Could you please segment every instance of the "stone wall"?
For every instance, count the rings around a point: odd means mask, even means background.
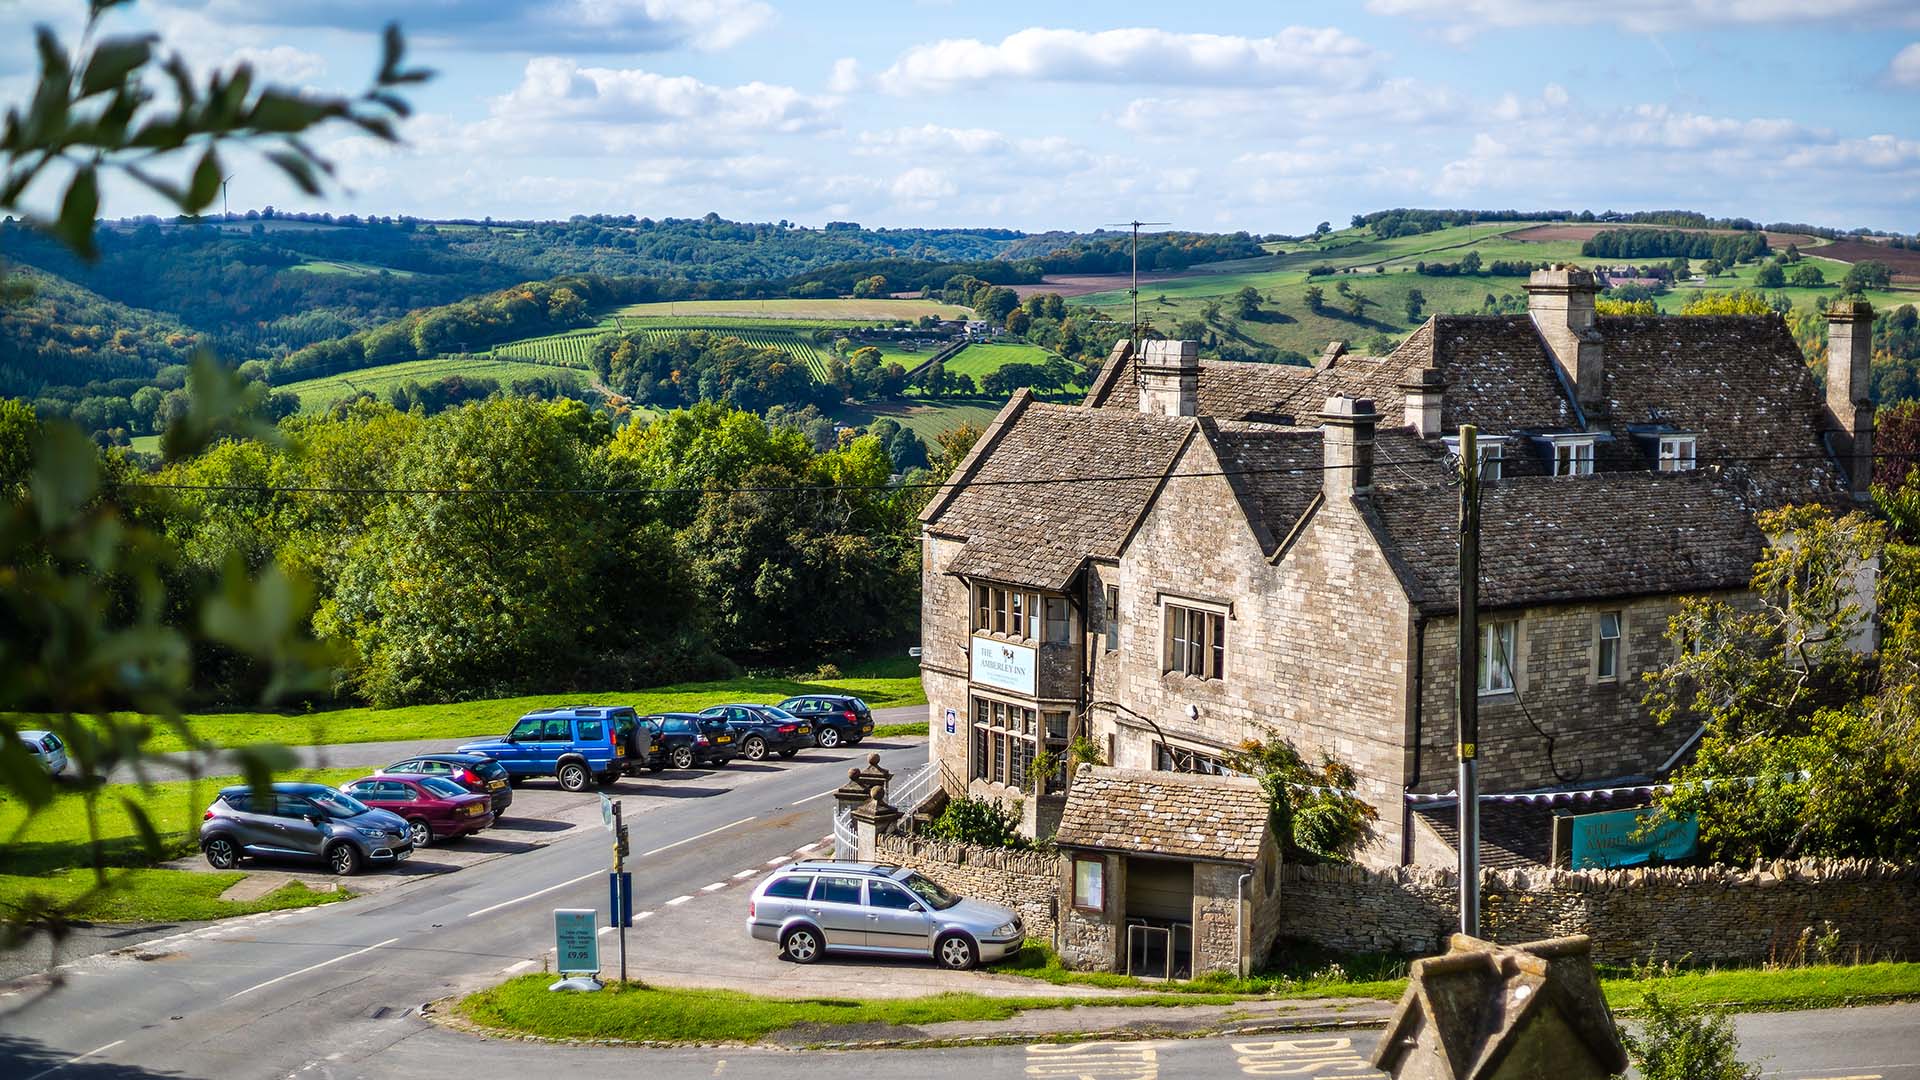
[[[1483,882],[1484,936],[1505,944],[1579,933],[1593,937],[1595,960],[1614,963],[1683,958],[1695,963],[1752,963],[1793,958],[1806,927],[1822,934],[1828,921],[1839,936],[1838,957],[1920,958],[1920,867],[1852,860],[1805,860],[1744,870],[1715,867],[1613,871],[1487,870]],[[1414,868],[1366,869],[1357,867],[1289,866],[1282,870],[1282,934],[1339,950],[1432,954],[1456,924],[1456,873]]]
[[[969,704],[968,695],[970,598],[965,583],[945,572],[963,545],[957,541],[927,535],[923,539],[922,578],[921,678],[927,696],[930,725],[930,758],[942,765],[942,782],[968,777]],[[956,711],[955,734],[948,735],[945,729],[945,711],[948,707]]]
[[[876,844],[877,860],[913,869],[966,897],[1002,905],[1019,912],[1030,937],[1053,940],[1058,922],[1060,861],[1057,855],[944,842],[895,834],[880,835]]]

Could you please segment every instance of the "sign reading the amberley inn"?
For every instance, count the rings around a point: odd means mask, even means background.
[[[1032,648],[991,639],[977,637],[972,640],[971,678],[974,683],[991,686],[1030,696],[1035,693],[1035,653]]]

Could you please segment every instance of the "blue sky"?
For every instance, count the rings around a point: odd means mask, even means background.
[[[414,60],[438,69],[398,150],[341,134],[319,140],[350,189],[324,201],[326,210],[440,216],[553,217],[596,212],[745,219],[1083,229],[1136,216],[1203,230],[1297,231],[1389,206],[1634,209],[1673,207],[1842,226],[1920,231],[1920,2],[1906,0],[1626,0],[1578,5],[1519,0],[1355,0],[1351,3],[839,3],[828,0],[436,0],[396,4],[355,0],[178,0],[138,4],[108,29],[158,28],[202,67],[248,58],[279,82],[355,90],[373,66],[378,25],[396,15],[412,37]],[[0,94],[17,101],[27,81],[27,24],[74,25],[75,2],[0,0]],[[313,208],[252,159],[234,161],[233,205]],[[110,192],[110,214],[157,211],[136,190]]]

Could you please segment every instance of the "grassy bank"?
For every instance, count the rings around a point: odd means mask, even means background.
[[[325,892],[311,890],[299,882],[293,882],[252,901],[226,901],[219,898],[223,892],[247,876],[244,872],[204,873],[163,869],[108,869],[108,887],[96,890],[97,881],[91,870],[70,870],[39,876],[0,874],[0,909],[35,910],[50,904],[65,906],[87,897],[86,903],[67,910],[69,917],[104,923],[199,921],[330,903],[349,898],[353,894],[345,890]]]
[[[637,984],[615,984],[596,994],[550,993],[551,975],[529,974],[469,996],[457,1004],[459,1014],[477,1025],[504,1034],[528,1034],[557,1039],[605,1039],[664,1042],[756,1042],[775,1032],[802,1025],[882,1024],[912,1026],[942,1022],[1004,1020],[1024,1011],[1085,1004],[1161,1006],[1230,1003],[1232,997],[1216,995],[1154,994],[1135,997],[1087,999],[987,997],[963,992],[912,998],[877,1000],[769,998],[728,990],[655,989]]]
[[[1632,1014],[1651,991],[1674,1005],[1723,1007],[1737,1011],[1774,1011],[1826,1008],[1920,999],[1920,963],[1881,963],[1849,966],[1833,965],[1775,969],[1739,969],[1684,971],[1652,978],[1617,969],[1601,969],[1602,988],[1615,1012]],[[1113,973],[1065,970],[1050,949],[1031,941],[1017,956],[993,968],[996,972],[1033,978],[1057,985],[1082,985],[1113,989],[1152,989],[1162,993],[1226,994],[1238,997],[1301,998],[1355,997],[1397,1000],[1406,988],[1406,961],[1382,956],[1348,957],[1343,963],[1314,958],[1288,970],[1259,973],[1245,979],[1210,976],[1179,984],[1158,983]]]
[[[873,709],[926,703],[915,660],[890,659],[848,667],[841,676],[815,681],[776,677],[745,677],[721,681],[676,684],[646,689],[542,694],[454,703],[418,705],[386,709],[358,707],[295,712],[196,713],[187,717],[194,731],[218,746],[240,746],[269,742],[291,745],[325,745],[417,739],[458,739],[502,734],[526,712],[568,704],[630,704],[643,713],[696,710],[731,701],[774,702],[802,693],[843,693],[862,697]],[[171,730],[155,730],[144,746],[151,753],[185,750],[185,743]]]

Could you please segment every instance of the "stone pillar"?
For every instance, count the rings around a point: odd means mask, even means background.
[[[1400,386],[1405,396],[1405,421],[1421,438],[1431,438],[1441,434],[1442,410],[1445,386],[1443,373],[1436,368],[1418,367],[1406,371]]]
[[[841,811],[851,811],[869,800],[871,790],[861,779],[861,770],[857,768],[849,768],[847,782],[833,791],[837,808]]]
[[[890,830],[901,816],[900,811],[874,797],[854,809],[851,814],[857,836],[856,859],[865,862],[877,862],[877,839],[880,834]]]
[[[879,752],[873,752],[868,755],[865,767],[855,772],[850,772],[850,779],[862,785],[877,798],[884,801],[887,794],[887,788],[893,773],[879,765],[880,757]]]
[[[1192,416],[1198,415],[1197,394],[1199,372],[1198,341],[1152,340],[1144,343],[1141,357],[1136,368],[1139,380],[1140,410],[1147,415]]]
[[[1873,436],[1875,425],[1875,406],[1871,398],[1871,339],[1874,311],[1866,301],[1838,301],[1828,309],[1829,357],[1826,372],[1826,408],[1839,433],[1833,443],[1847,471],[1850,491],[1857,499],[1869,498],[1873,472]],[[1901,468],[1918,463],[1900,463]]]
[[[1375,431],[1378,419],[1372,399],[1337,396],[1327,399],[1322,413],[1324,446],[1322,479],[1325,497],[1329,501],[1370,493],[1372,487]]]

